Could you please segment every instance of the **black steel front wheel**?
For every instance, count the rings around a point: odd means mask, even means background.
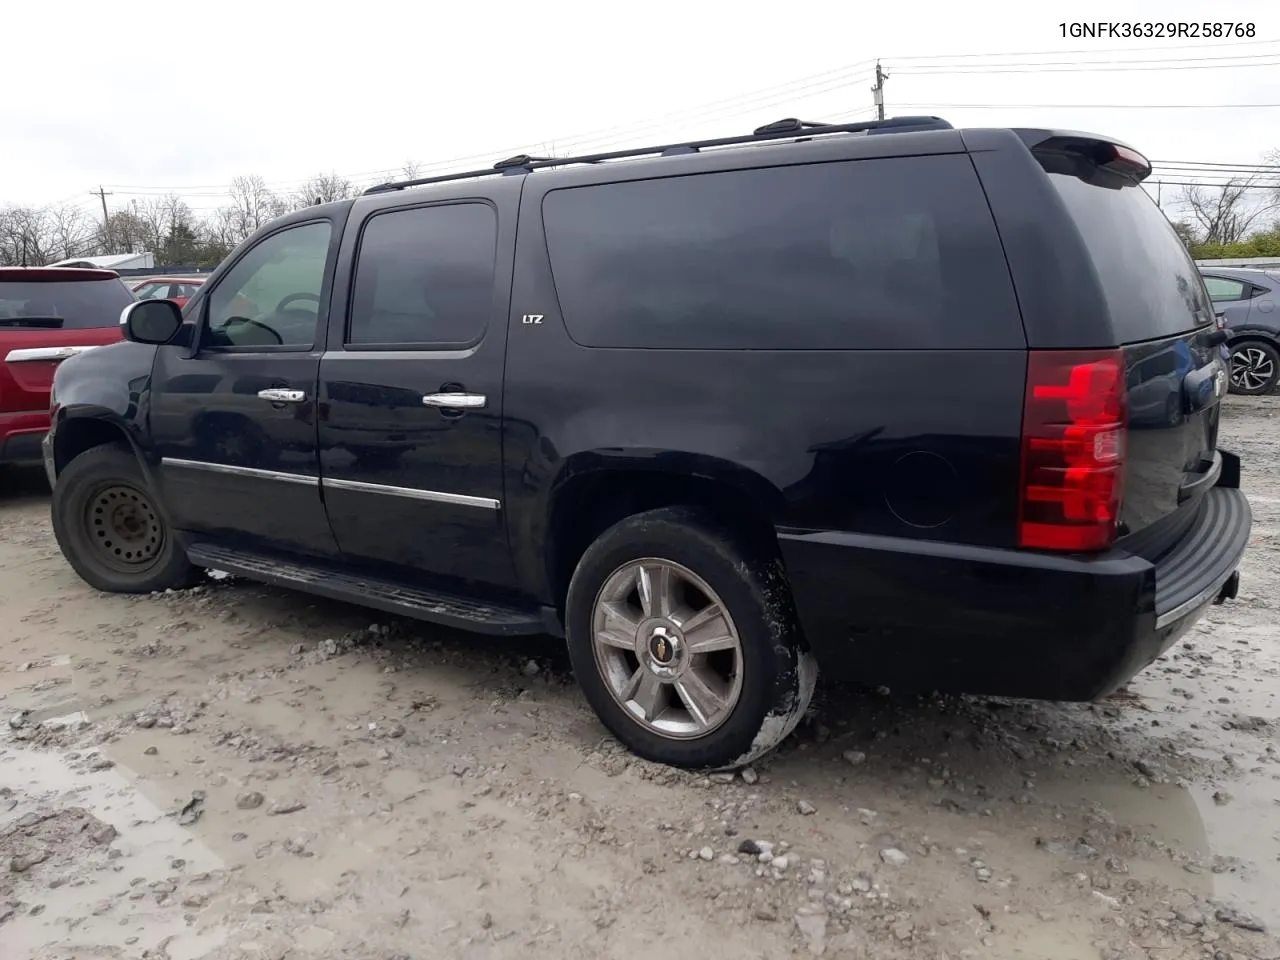
[[[52,518],[55,536],[63,555],[81,578],[100,591],[123,593],[143,593],[189,585],[199,575],[171,533],[133,451],[118,445],[95,447],[74,458],[58,477],[53,493]]]

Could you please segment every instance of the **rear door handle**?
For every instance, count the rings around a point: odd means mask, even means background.
[[[257,397],[276,403],[300,403],[305,401],[306,397],[305,391],[285,388],[271,388],[258,391]]]
[[[487,403],[486,395],[455,392],[444,392],[425,395],[422,404],[433,407],[447,409],[480,409],[485,407]]]

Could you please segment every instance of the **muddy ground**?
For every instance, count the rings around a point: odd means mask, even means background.
[[[48,495],[38,471],[0,473],[0,955],[6,960],[126,958],[708,958],[838,957],[1075,960],[1125,958],[1280,958],[1280,617],[1280,398],[1230,401],[1223,442],[1243,454],[1256,527],[1238,602],[1211,609],[1191,635],[1117,697],[1094,706],[914,697],[822,686],[812,716],[775,756],[736,777],[699,777],[636,761],[611,741],[582,703],[555,642],[501,644],[225,578],[183,593],[137,598],[96,595],[62,562],[48,527]]]

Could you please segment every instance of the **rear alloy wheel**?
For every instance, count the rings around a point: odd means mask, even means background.
[[[1272,391],[1280,378],[1280,352],[1273,345],[1259,341],[1249,341],[1232,347],[1230,357],[1230,383],[1232,392],[1247,395],[1263,395]]]
[[[82,579],[101,591],[126,593],[150,592],[191,584],[199,575],[171,534],[132,451],[116,446],[103,446],[90,449],[73,459],[59,476],[53,494],[52,516],[55,536],[63,554]]]
[[[731,714],[740,697],[742,684],[742,649],[737,630],[722,601],[702,579],[679,564],[651,557],[622,565],[610,576],[598,595],[593,612],[592,635],[596,664],[612,696],[641,726],[661,736],[682,739],[700,738],[718,728]]]
[[[774,748],[794,730],[811,701],[818,669],[801,636],[781,564],[775,555],[693,507],[669,507],[628,517],[603,533],[584,553],[571,580],[566,605],[566,629],[574,671],[588,701],[607,728],[632,751],[645,759],[686,768],[741,767]]]

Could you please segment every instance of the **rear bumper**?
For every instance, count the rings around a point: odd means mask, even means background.
[[[1221,485],[1205,494],[1195,521],[1174,548],[1156,563],[1117,551],[1091,559],[834,533],[793,534],[779,531],[780,543],[803,627],[824,670],[851,679],[891,686],[1057,700],[1090,700],[1111,693],[1156,659],[1193,625],[1208,605],[1221,596],[1234,596],[1237,568],[1251,532],[1251,511],[1242,491]]]
[[[37,462],[42,459],[41,443],[49,428],[50,420],[48,411],[27,411],[14,413],[0,413],[0,463],[18,463]]]

